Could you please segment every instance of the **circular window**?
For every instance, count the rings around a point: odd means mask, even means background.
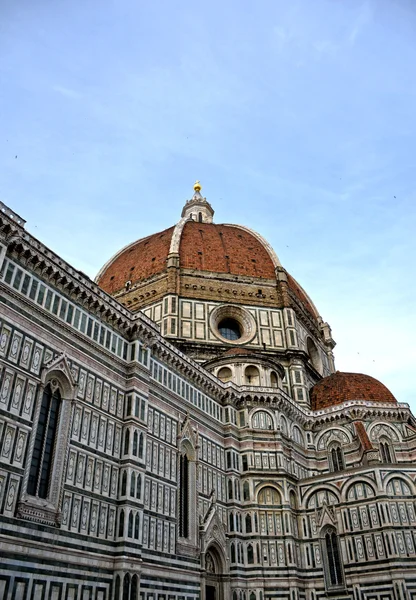
[[[233,341],[237,340],[241,338],[241,329],[239,323],[235,319],[229,318],[225,318],[219,323],[218,328],[220,334],[225,338]]]
[[[220,340],[232,344],[243,344],[252,340],[256,332],[256,325],[253,316],[246,310],[240,306],[230,305],[223,305],[216,308],[211,312],[210,319],[210,326],[213,333]]]

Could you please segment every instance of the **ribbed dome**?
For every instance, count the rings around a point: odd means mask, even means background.
[[[127,281],[130,288],[167,273],[168,257],[172,255],[172,247],[176,245],[180,268],[184,271],[217,273],[234,277],[247,277],[257,280],[276,281],[276,266],[281,267],[276,255],[262,237],[249,229],[238,225],[204,223],[188,220],[180,227],[178,225],[136,241],[116,253],[103,267],[96,278],[98,285],[109,294],[116,295],[126,289]],[[286,272],[289,289],[315,320],[317,316],[317,312],[308,296],[292,276]]]
[[[337,372],[319,381],[311,390],[310,394],[312,410],[319,410],[351,400],[362,400],[387,403],[397,403],[397,401],[387,387],[376,379],[368,375],[356,373],[349,373],[337,371]]]
[[[139,281],[145,280],[159,273],[163,272],[166,268],[166,263],[174,227],[173,227],[134,242],[121,250],[114,256],[107,263],[101,270],[96,280],[98,285],[109,294],[113,294],[124,288],[127,281],[131,281],[133,284]]]

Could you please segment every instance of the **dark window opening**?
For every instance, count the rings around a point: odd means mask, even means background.
[[[343,584],[343,578],[340,558],[340,554],[338,541],[337,536],[335,532],[328,532],[325,536],[325,546],[327,558],[328,571],[329,577],[329,582],[331,586],[339,586]]]
[[[180,455],[180,494],[179,517],[179,536],[182,537],[187,538],[189,534],[189,507],[188,503],[189,487],[189,458],[185,455]]]
[[[58,421],[59,406],[61,398],[58,388],[53,393],[49,383],[44,390],[32,457],[27,491],[29,495],[36,496],[46,499],[47,498],[52,468],[52,461]]]
[[[219,323],[218,328],[221,335],[225,338],[229,340],[234,341],[240,339],[242,334],[241,329],[239,324],[236,320],[229,318],[225,318]]]
[[[335,472],[344,470],[345,466],[344,465],[344,460],[343,453],[341,447],[337,446],[338,447],[333,447],[330,452],[332,467],[332,471]]]

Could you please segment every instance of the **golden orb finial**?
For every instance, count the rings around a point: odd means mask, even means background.
[[[202,186],[201,185],[199,180],[197,180],[194,185],[193,187],[196,192],[199,192],[200,191]]]

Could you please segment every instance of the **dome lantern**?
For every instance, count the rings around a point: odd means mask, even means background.
[[[214,210],[204,197],[201,195],[200,191],[202,187],[198,179],[193,186],[194,193],[191,199],[186,201],[182,211],[181,217],[186,219],[204,223],[212,223],[213,221]]]

